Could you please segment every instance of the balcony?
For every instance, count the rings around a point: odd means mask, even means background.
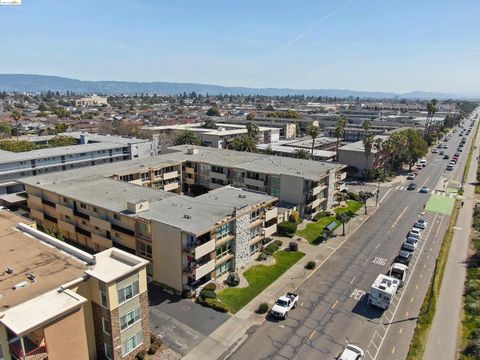
[[[193,174],[191,175],[195,174],[195,169],[191,167],[185,167],[185,173],[189,174]]]
[[[108,221],[92,216],[90,218],[90,224],[104,230],[109,231],[111,230],[111,223]]]
[[[178,182],[173,182],[171,183],[165,184],[163,188],[163,190],[168,191],[170,191],[178,189],[179,185]]]
[[[100,235],[93,233],[92,232],[91,237],[93,242],[104,248],[111,248],[112,246],[112,240],[106,238]]]
[[[346,171],[341,171],[343,172],[337,172],[336,175],[336,179],[339,180],[344,180],[347,176],[347,175]]]
[[[36,220],[44,220],[44,216],[43,212],[36,210],[32,208],[30,208],[30,213],[33,219]]]
[[[129,229],[127,229],[112,223],[111,225],[111,229],[122,233],[133,237],[134,235],[134,231]]]
[[[265,237],[269,237],[273,235],[273,234],[277,232],[277,224],[275,223],[269,226],[270,227],[265,227],[264,230],[264,235]]]
[[[227,180],[227,174],[223,173],[222,173],[211,171],[210,173],[210,177],[213,178],[219,179],[225,181]]]
[[[215,260],[213,259],[203,265],[196,268],[195,273],[195,277],[197,280],[201,278],[215,270]]]
[[[10,352],[13,359],[24,360],[44,360],[48,359],[48,354],[46,344],[44,338],[40,339],[36,335],[32,333],[30,334],[13,340],[10,344]]]
[[[190,178],[186,177],[185,179],[184,177],[185,182],[187,185],[191,185],[195,184],[195,180],[194,178]]]
[[[265,210],[265,221],[268,221],[272,219],[277,217],[278,213],[278,209],[275,207],[268,209]]]
[[[215,242],[213,239],[201,245],[196,247],[194,251],[195,251],[195,259],[198,259],[214,251],[216,246]]]
[[[244,178],[244,184],[247,185],[253,186],[255,187],[262,188],[265,186],[264,181],[265,180],[260,180],[248,178]]]
[[[74,214],[73,209],[70,208],[66,206],[60,204],[56,204],[56,208],[57,212],[58,212],[64,215],[68,216],[73,217]]]
[[[42,202],[43,204],[53,208],[57,208],[56,207],[55,203],[50,201],[46,199],[42,199]]]
[[[28,196],[28,201],[39,206],[43,205],[42,204],[42,199],[40,197],[30,194]]]
[[[163,174],[163,179],[166,180],[172,179],[178,177],[179,175],[178,171],[171,171],[173,172],[168,172]]]
[[[74,209],[74,215],[81,218],[85,220],[90,220],[90,219],[89,215],[85,214],[82,213],[77,210]]]
[[[312,195],[314,196],[318,195],[321,191],[325,190],[328,186],[325,184],[321,184],[317,186],[312,189]]]
[[[64,221],[60,220],[58,220],[58,225],[59,229],[66,231],[72,234],[76,233],[75,232],[75,227],[74,225]]]
[[[325,196],[320,198],[316,199],[311,202],[311,203],[306,206],[308,207],[315,208],[319,206],[320,204],[326,200]]]

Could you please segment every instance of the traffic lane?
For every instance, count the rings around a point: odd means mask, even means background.
[[[388,252],[395,256],[407,231],[406,227],[398,226],[396,232],[390,236],[385,237],[386,233],[391,230],[391,224],[396,222],[403,209],[394,206],[411,200],[403,194],[397,193],[385,201],[381,215],[374,214],[355,234],[346,244],[352,245],[340,248],[320,269],[322,269],[304,283],[297,291],[300,296],[300,305],[285,322],[278,324],[266,322],[244,344],[231,358],[236,359],[246,358],[250,356],[269,357],[281,354],[284,349],[293,349],[299,352],[298,345],[303,353],[311,340],[318,341],[315,331],[322,334],[321,338],[329,338],[333,341],[339,338],[345,339],[345,333],[339,334],[328,334],[323,331],[327,324],[332,322],[332,315],[329,311],[336,313],[336,308],[340,309],[342,302],[346,300],[349,305],[349,313],[355,305],[349,298],[355,289],[352,280],[358,281],[363,284],[362,288],[369,287],[378,273],[379,269],[371,270],[365,277],[366,269],[373,259],[372,255],[379,248],[386,249],[386,242],[392,242],[391,248]],[[294,334],[303,338],[300,345],[295,343],[298,339],[293,336],[292,341],[296,344],[291,344],[289,340]],[[332,347],[330,343],[327,347],[322,347],[323,352]],[[333,353],[337,351],[339,345],[335,343]],[[362,320],[360,319],[358,326],[363,327]],[[416,218],[417,214],[413,214],[412,221]],[[367,312],[376,311],[368,308]],[[353,296],[361,296],[360,292]],[[377,313],[370,315],[378,317]],[[263,339],[269,339],[268,344]],[[262,349],[257,352],[252,349]],[[301,310],[303,306],[307,311]],[[353,279],[358,276],[358,280]]]
[[[399,303],[399,307],[396,315],[391,322],[391,327],[377,356],[377,359],[405,359],[408,353],[411,341],[416,325],[417,318],[424,300],[433,272],[436,257],[441,247],[444,235],[448,227],[450,216],[443,215],[438,217],[434,229],[435,233],[428,239],[421,257],[415,270],[410,276],[409,283],[404,296],[403,301]]]

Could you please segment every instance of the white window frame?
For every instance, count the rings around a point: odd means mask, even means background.
[[[107,351],[107,346],[110,346],[110,349],[112,353],[111,355],[113,356],[113,347],[111,345],[104,342],[104,354],[107,359],[112,360],[112,358],[108,356]]]
[[[105,334],[110,336],[112,334],[108,331],[110,331],[111,325],[109,320],[102,317],[102,327],[104,334]],[[106,326],[106,324],[107,322],[110,326]]]
[[[132,352],[138,348],[142,345],[144,340],[142,330],[131,337],[126,340],[126,341],[122,343],[122,357],[124,357]],[[125,349],[127,350],[124,354],[123,352],[124,344],[129,344],[127,343],[133,339],[135,339],[135,342],[137,342],[133,348],[131,349]],[[138,336],[141,335],[141,342],[138,341]]]
[[[122,332],[133,326],[141,321],[141,307],[138,307],[134,309],[121,316],[119,321],[120,327],[120,331]],[[122,328],[122,321],[123,317],[125,320],[126,327]],[[131,323],[128,322],[127,317],[128,317],[131,316]],[[137,312],[137,317],[136,315]]]
[[[140,291],[139,290],[139,281],[137,280],[123,287],[117,291],[118,301],[119,305],[120,305],[138,296],[139,296]],[[127,298],[126,292],[126,288],[127,289],[131,287],[132,288],[131,292],[131,296]],[[120,293],[123,292],[123,301],[121,296]],[[136,285],[136,294],[135,291],[135,283]]]
[[[108,299],[106,291],[100,289],[99,292],[100,290],[100,303],[102,307],[107,308],[108,308]],[[102,295],[104,295],[106,302],[106,304],[103,303],[103,299]]]

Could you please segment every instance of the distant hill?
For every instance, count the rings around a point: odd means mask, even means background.
[[[435,98],[439,99],[472,97],[470,95],[464,95],[417,91],[401,94],[389,92],[358,91],[337,89],[305,89],[269,88],[228,87],[224,86],[190,83],[150,82],[106,81],[86,81],[54,76],[22,74],[0,74],[0,91],[15,92],[36,92],[57,91],[62,92],[71,91],[79,93],[118,94],[152,93],[170,95],[194,92],[198,94],[207,94],[216,95],[220,94],[282,96],[288,95],[323,96],[347,98],[345,97],[356,97],[374,99],[403,98],[408,99],[428,99]]]

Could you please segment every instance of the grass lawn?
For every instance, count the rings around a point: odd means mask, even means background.
[[[231,313],[236,313],[258,295],[262,291],[272,283],[287,270],[301,259],[305,254],[301,252],[290,252],[279,250],[273,255],[277,262],[273,265],[268,266],[264,265],[256,265],[245,271],[244,275],[250,286],[243,288],[228,288],[223,290],[218,293],[218,298],[228,306]]]
[[[334,216],[320,218],[318,221],[307,224],[305,229],[301,230],[297,230],[296,234],[306,239],[310,244],[317,245],[324,240],[323,236],[324,228],[332,222],[336,223],[335,229],[342,224],[337,222]],[[362,203],[358,201],[351,200],[347,202],[347,207],[339,207],[334,210],[335,214],[348,212],[349,211],[356,212],[362,207]]]

